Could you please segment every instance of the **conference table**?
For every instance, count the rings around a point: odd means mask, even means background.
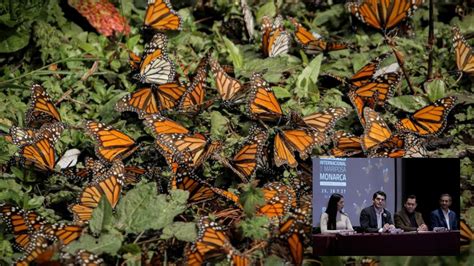
[[[408,255],[434,255],[438,256],[445,255],[458,255],[460,251],[460,231],[449,231],[447,232],[405,232],[396,234],[384,233],[367,233],[345,234],[313,234],[313,254],[318,256],[337,255]]]

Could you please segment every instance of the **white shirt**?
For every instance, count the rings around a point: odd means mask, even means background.
[[[451,227],[450,229],[449,217],[449,213],[450,211],[449,208],[447,212],[446,213],[443,209],[442,211],[444,215],[445,220],[447,225],[447,227],[450,231]]]
[[[346,214],[338,212],[336,216],[336,230],[328,230],[328,214],[324,212],[321,216],[320,223],[321,229],[321,233],[337,233],[346,230],[353,230],[349,217]]]
[[[375,211],[377,219],[377,229],[378,229],[382,228],[383,224],[382,225],[382,220],[383,208],[380,212],[376,207],[375,210]]]

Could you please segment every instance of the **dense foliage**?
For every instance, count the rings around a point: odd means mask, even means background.
[[[7,136],[12,125],[23,126],[32,84],[41,84],[56,104],[64,123],[69,125],[55,147],[59,155],[72,148],[80,149],[79,166],[83,166],[85,156],[94,157],[95,142],[82,130],[85,120],[96,120],[112,126],[139,141],[141,146],[126,162],[131,165],[139,165],[153,172],[142,176],[140,183],[126,186],[114,212],[104,200],[97,208],[85,234],[77,241],[67,246],[69,251],[85,248],[102,256],[108,264],[149,262],[182,263],[184,248],[197,238],[196,224],[201,216],[211,214],[219,218],[228,216],[236,237],[230,241],[242,252],[271,265],[282,264],[287,257],[277,257],[278,251],[268,251],[265,244],[273,233],[270,219],[254,215],[256,206],[262,203],[262,187],[268,181],[280,181],[289,185],[300,173],[288,167],[275,168],[271,175],[261,171],[246,185],[219,161],[211,158],[204,163],[200,175],[212,185],[240,193],[244,211],[235,215],[229,202],[222,199],[192,206],[186,205],[188,194],[180,190],[167,193],[165,185],[171,174],[162,156],[155,150],[153,137],[136,115],[129,112],[119,113],[114,108],[118,100],[137,89],[137,82],[130,76],[129,51],[141,54],[149,34],[141,29],[147,1],[114,1],[130,25],[130,34],[107,37],[99,34],[64,1],[52,0],[0,3],[0,70],[0,131]],[[387,123],[393,125],[400,118],[440,98],[450,95],[458,96],[457,104],[447,118],[447,126],[441,135],[428,139],[429,157],[459,157],[461,161],[461,218],[474,225],[473,191],[474,111],[473,77],[456,70],[451,27],[457,25],[465,35],[474,32],[474,13],[466,6],[461,17],[454,4],[436,4],[434,11],[434,35],[432,68],[428,67],[429,55],[428,35],[429,12],[427,3],[417,10],[409,22],[410,26],[405,34],[392,37],[389,44],[382,34],[362,24],[349,14],[342,3],[319,1],[247,1],[256,21],[254,33],[248,34],[239,1],[212,1],[171,1],[183,20],[182,31],[167,32],[169,57],[176,65],[180,80],[186,83],[189,74],[195,72],[201,58],[208,52],[223,65],[231,65],[236,78],[246,84],[254,72],[264,72],[264,78],[270,83],[285,114],[295,111],[305,115],[331,107],[353,108],[347,96],[346,87],[327,88],[319,78],[321,73],[329,73],[348,78],[368,62],[383,53],[397,51],[403,56],[405,73],[394,95],[380,112]],[[10,202],[28,210],[34,210],[51,221],[72,221],[72,216],[66,207],[74,201],[86,182],[68,179],[65,175],[38,173],[13,162],[19,148],[0,137],[0,202]],[[278,14],[294,17],[307,28],[326,36],[330,36],[354,44],[356,48],[332,52],[315,56],[308,55],[293,41],[290,54],[265,59],[261,51],[260,21],[264,15],[272,17]],[[204,133],[211,139],[224,142],[220,157],[230,158],[247,136],[252,123],[243,106],[230,110],[219,105],[215,82],[210,75],[206,98],[216,101],[193,117],[172,112],[168,115],[192,131]],[[458,257],[377,257],[383,265],[408,265],[473,263],[467,255],[474,249],[473,244]],[[2,229],[0,236],[0,257],[3,263],[10,263],[21,255],[13,249],[9,232]],[[356,113],[352,113],[337,123],[336,128],[360,135],[363,131]],[[325,265],[338,265],[354,259],[345,257],[316,258]],[[312,156],[326,156],[333,145],[329,143],[312,150]],[[310,243],[306,241],[306,262],[313,263],[317,260],[311,257]],[[293,25],[285,19],[284,24],[290,33]],[[395,56],[383,64],[396,62]],[[227,262],[226,257],[219,257],[217,261]]]

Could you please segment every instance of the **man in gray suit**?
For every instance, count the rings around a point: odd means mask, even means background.
[[[384,209],[385,205],[386,195],[383,191],[378,191],[373,194],[373,205],[366,208],[361,211],[360,218],[360,225],[365,231],[370,232],[386,232],[390,230],[395,228],[392,221],[391,214],[388,210]]]
[[[406,200],[403,209],[396,213],[394,216],[395,227],[403,229],[405,231],[428,231],[428,228],[424,222],[423,218],[421,213],[415,211],[417,206],[416,199],[416,195],[409,195]]]

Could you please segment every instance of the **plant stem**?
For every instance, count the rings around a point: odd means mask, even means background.
[[[62,59],[42,67],[23,74],[17,77],[8,80],[2,81],[0,81],[0,87],[1,87],[14,81],[28,76],[38,72],[41,72],[53,65],[61,63],[76,61],[95,61],[99,60],[104,61],[108,60],[105,58],[92,58],[79,57],[75,58],[70,58]],[[58,73],[58,71],[49,71],[49,74]]]
[[[429,7],[429,27],[428,46],[429,54],[428,63],[428,67],[427,80],[431,80],[433,77],[432,69],[433,67],[433,47],[435,38],[434,37],[434,28],[433,11],[434,7],[433,4],[433,0],[430,0]]]

